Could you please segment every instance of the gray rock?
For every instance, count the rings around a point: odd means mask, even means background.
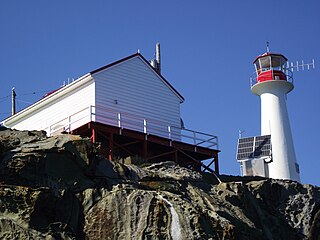
[[[97,147],[88,140],[73,135],[63,135],[47,138],[44,132],[28,131],[21,132],[2,128],[0,132],[0,147],[1,151],[0,168],[0,239],[7,239],[215,239],[319,239],[320,227],[320,188],[313,186],[300,184],[296,182],[257,178],[246,178],[230,176],[220,176],[222,183],[209,173],[200,173],[178,166],[172,162],[155,163],[144,167],[110,161],[97,154]]]

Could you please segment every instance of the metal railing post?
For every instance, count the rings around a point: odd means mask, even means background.
[[[219,142],[217,136],[216,139],[216,148],[219,149]]]
[[[68,119],[68,131],[70,134],[71,130],[71,116],[69,116]]]
[[[89,108],[89,119],[91,123],[92,121],[92,105],[90,105]]]
[[[145,135],[147,132],[147,122],[145,118],[143,122],[144,123],[144,127],[143,127]]]
[[[121,113],[118,113],[118,127],[121,128]]]
[[[171,126],[168,126],[168,136],[171,141]]]

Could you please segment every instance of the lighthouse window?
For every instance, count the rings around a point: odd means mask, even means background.
[[[273,56],[271,57],[272,61],[271,59],[272,65],[273,68],[278,67],[280,67],[282,65],[281,62],[281,57],[277,57]]]
[[[257,71],[260,72],[261,71],[260,68],[261,70],[260,66],[259,61],[258,61],[255,63]]]
[[[270,68],[270,57],[264,57],[259,59],[261,67],[262,68]]]

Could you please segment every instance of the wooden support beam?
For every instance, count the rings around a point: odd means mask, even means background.
[[[212,164],[214,161],[215,163],[215,159],[213,157],[213,160],[207,165],[208,169]]]
[[[124,147],[123,147],[115,141],[113,141],[113,144],[125,151],[131,155],[134,156],[134,154],[128,150]],[[109,137],[108,137],[104,134],[100,132],[99,131],[99,135],[103,136],[105,139],[109,140]]]
[[[177,151],[175,150],[167,152],[161,154],[150,157],[147,159],[150,160],[156,158],[165,156],[171,154],[175,153]]]
[[[108,146],[108,159],[111,161],[113,158],[113,141],[114,143],[113,138],[113,134],[111,133],[109,133]]]
[[[216,156],[215,159],[215,171],[218,175],[219,173],[219,169],[218,156]]]
[[[174,155],[174,159],[175,163],[179,164],[178,154],[178,150],[175,150]]]
[[[147,159],[148,155],[148,144],[147,140],[144,140],[143,142],[142,157],[143,159]]]
[[[119,146],[124,147],[125,147],[138,143],[142,142],[140,141],[142,140],[138,140],[130,142],[123,144],[120,145],[119,143]]]
[[[177,149],[177,150],[188,157],[196,163],[204,168],[208,171],[212,173],[214,173],[214,172],[213,170],[209,168],[201,162],[201,161],[194,158],[188,154],[183,151],[179,149]]]
[[[91,137],[90,138],[93,143],[96,143],[96,139],[97,135],[96,137],[96,132],[95,128],[92,128],[91,131]]]

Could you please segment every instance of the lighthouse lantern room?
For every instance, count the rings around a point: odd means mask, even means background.
[[[257,82],[261,82],[271,80],[287,80],[286,71],[286,66],[287,58],[281,54],[266,53],[262,55],[257,57],[254,62],[254,65],[256,69],[257,77]]]
[[[251,91],[256,95],[260,96],[261,102],[261,136],[239,139],[238,144],[237,160],[241,163],[242,171],[243,175],[255,175],[279,179],[287,179],[300,181],[299,172],[299,167],[296,161],[295,153],[286,103],[286,95],[293,90],[294,86],[292,80],[292,73],[287,67],[287,58],[281,54],[270,53],[268,50],[267,52],[257,57],[253,62],[256,69],[254,78],[251,78]]]

